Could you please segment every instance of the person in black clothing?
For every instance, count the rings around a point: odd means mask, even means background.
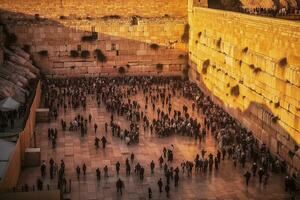
[[[116,168],[117,175],[119,175],[120,168],[120,164],[119,161],[118,161],[115,166]]]
[[[256,175],[257,167],[257,165],[255,161],[252,165],[252,169],[253,177],[257,176]]]
[[[96,171],[97,180],[100,181],[101,177],[101,172],[99,168],[97,168]]]
[[[155,164],[153,160],[152,160],[150,164],[151,172],[151,174],[154,174],[154,170]]]
[[[94,127],[94,128],[95,134],[96,134],[98,126],[95,122]]]
[[[80,168],[81,167],[77,166],[76,170],[78,181],[80,177]]]
[[[139,171],[140,175],[140,180],[143,180],[144,176],[144,168],[142,166]]]
[[[262,183],[262,179],[264,174],[264,172],[263,168],[259,168],[258,172],[259,180],[260,185]]]
[[[98,150],[99,147],[99,143],[100,139],[97,137],[95,137],[95,145]]]
[[[46,175],[46,164],[44,160],[43,161],[43,162],[40,168],[42,178],[43,177]]]
[[[84,177],[86,174],[86,166],[84,162],[82,169],[83,169]]]
[[[135,161],[134,160],[134,156],[135,158],[133,151],[131,154],[130,160],[131,158],[131,162]]]
[[[37,187],[39,191],[43,190],[43,183],[41,179],[38,179],[37,182]]]
[[[120,193],[122,196],[122,190],[124,187],[124,182],[119,178],[116,183],[117,193]]]
[[[169,198],[169,196],[170,188],[168,184],[165,186],[165,190],[167,198]]]
[[[250,178],[251,178],[251,174],[248,170],[244,175],[246,182],[246,186],[248,186]]]
[[[174,180],[174,184],[176,188],[178,186],[179,178],[179,174],[177,173],[175,173]]]
[[[104,135],[101,139],[102,144],[103,148],[104,149],[105,149],[107,141]]]
[[[149,199],[152,199],[152,191],[150,187],[148,189],[148,195]]]
[[[162,178],[160,178],[157,184],[158,184],[160,194],[162,191],[163,183],[161,179]]]

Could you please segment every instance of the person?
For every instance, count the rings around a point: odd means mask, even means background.
[[[81,167],[77,166],[76,170],[78,181],[80,177],[80,168]]]
[[[285,178],[285,190],[286,192],[290,190],[290,178],[291,177],[287,176]]]
[[[152,160],[150,164],[151,172],[151,174],[155,174],[154,173],[155,164],[153,160]]]
[[[116,183],[117,193],[120,193],[122,197],[122,190],[124,187],[124,182],[119,178]]]
[[[100,139],[97,137],[95,137],[95,145],[98,150],[99,147],[99,143]]]
[[[165,189],[166,195],[168,199],[169,197],[170,188],[168,184],[166,184]]]
[[[246,182],[246,186],[248,186],[250,178],[251,178],[251,174],[248,170],[244,175]]]
[[[39,191],[42,191],[43,189],[43,181],[41,179],[37,179],[37,187]]]
[[[89,113],[89,123],[91,123],[92,117],[91,113],[90,115]]]
[[[98,127],[98,126],[95,122],[94,127],[94,129],[95,135]]]
[[[160,156],[159,160],[160,168],[162,168],[162,163],[163,165],[164,160],[162,156]]]
[[[255,161],[252,165],[252,172],[254,178],[256,176],[257,166],[256,162]]]
[[[104,167],[104,177],[106,177],[107,179],[108,175],[108,168],[106,164]]]
[[[46,175],[46,164],[44,159],[40,168],[42,178],[43,177]]]
[[[120,164],[119,161],[118,161],[115,166],[116,168],[117,175],[119,175],[120,168]]]
[[[142,166],[139,171],[140,175],[140,180],[143,180],[144,178],[144,168]]]
[[[148,189],[148,195],[149,199],[152,199],[152,191],[150,187]]]
[[[264,174],[264,172],[263,168],[260,167],[258,171],[259,181],[260,185],[262,183],[262,179]]]
[[[266,172],[264,179],[264,184],[263,182],[264,186],[266,186],[269,178],[269,174],[267,173]]]
[[[100,181],[101,177],[101,172],[99,168],[97,168],[96,171],[97,180]]]
[[[178,185],[179,179],[179,175],[175,170],[174,183],[175,187],[179,186]]]
[[[104,149],[105,149],[107,141],[104,135],[101,139],[102,144],[103,148]]]
[[[83,169],[84,177],[86,174],[86,164],[84,163],[82,169]]]
[[[133,164],[134,158],[135,156],[133,152],[131,154],[131,161]]]
[[[161,178],[160,178],[157,184],[158,184],[160,194],[162,191],[163,183]]]

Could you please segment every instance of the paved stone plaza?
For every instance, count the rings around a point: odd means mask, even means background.
[[[216,155],[216,143],[213,137],[208,134],[206,140],[201,143],[192,137],[177,135],[161,138],[141,130],[140,140],[139,144],[126,145],[124,140],[122,140],[118,137],[113,137],[110,130],[106,134],[104,130],[104,123],[110,121],[110,113],[107,112],[103,104],[98,109],[96,99],[89,96],[87,101],[88,103],[85,112],[82,108],[75,110],[68,109],[66,113],[60,112],[58,120],[50,123],[43,123],[37,124],[36,130],[38,137],[38,144],[41,148],[41,152],[42,160],[45,160],[47,164],[47,175],[43,180],[45,189],[47,184],[50,184],[50,189],[57,188],[57,175],[54,180],[50,180],[49,173],[49,159],[52,157],[59,166],[62,158],[66,165],[66,178],[72,180],[72,192],[64,196],[73,200],[112,199],[148,199],[148,187],[151,187],[153,192],[153,199],[166,199],[166,192],[159,194],[158,190],[157,181],[161,177],[165,185],[165,178],[162,169],[159,169],[158,159],[162,154],[163,147],[170,147],[172,143],[174,146],[174,158],[173,162],[167,164],[176,167],[178,165],[181,171],[180,163],[184,160],[188,160],[193,161],[197,153],[204,148],[208,151],[206,155],[210,153]],[[201,173],[195,174],[193,169],[193,175],[190,177],[180,171],[179,187],[175,189],[173,180],[171,182],[170,199],[182,199],[186,200],[193,199],[221,200],[225,199],[229,200],[248,199],[280,200],[288,197],[284,190],[284,176],[271,174],[267,186],[265,187],[259,184],[258,177],[251,179],[249,187],[247,189],[243,175],[247,169],[250,169],[249,162],[244,170],[239,166],[235,169],[232,161],[227,159],[221,162],[219,171],[205,174]],[[62,131],[60,121],[61,117],[68,122],[80,113],[87,118],[90,112],[93,117],[92,121],[89,125],[88,134],[82,138],[79,132]],[[134,163],[139,162],[145,169],[145,177],[143,181],[139,180],[138,176],[133,173],[129,176],[125,176],[125,160],[130,157],[132,151],[135,155],[135,159]],[[30,185],[36,184],[36,180],[40,177],[40,167],[23,169],[19,182],[19,185],[26,183]],[[201,115],[196,112],[192,112],[191,103],[182,97],[181,98],[179,92],[176,97],[172,97],[173,109],[181,110],[184,104],[188,106],[191,115],[202,121]],[[101,147],[97,151],[94,145],[94,141],[95,135],[93,126],[95,121],[98,125],[97,135],[100,139],[104,133],[109,143],[104,151]],[[116,184],[117,176],[115,170],[115,165],[118,160],[121,164],[121,168],[119,177],[124,181],[125,187],[122,198],[116,191]],[[57,147],[53,150],[51,143],[48,139],[47,132],[49,127],[58,129]],[[84,162],[87,166],[87,173],[85,177],[81,171],[80,181],[77,180],[76,171],[77,164],[81,167]],[[115,115],[115,120],[124,128],[129,126],[128,121],[123,117]],[[144,108],[144,96],[140,93],[133,97],[141,104],[141,108]],[[109,165],[109,178],[105,179],[103,176],[103,166]],[[155,163],[155,172],[153,176],[150,172],[150,163],[152,159]],[[96,168],[101,168],[101,181],[98,182],[96,178]],[[155,114],[149,107],[146,114],[152,119]],[[134,165],[130,165],[133,172]],[[143,129],[141,121],[140,129]],[[162,110],[162,105],[158,105]]]

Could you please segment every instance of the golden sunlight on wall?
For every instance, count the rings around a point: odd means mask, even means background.
[[[285,155],[289,151],[297,151],[296,146],[300,144],[300,35],[300,24],[296,22],[272,19],[216,10],[207,9],[195,7],[189,11],[189,23],[191,27],[189,49],[192,66],[197,69],[197,76],[200,77],[203,84],[212,94],[219,98],[223,105],[234,110],[239,110],[240,116],[236,116],[242,120],[247,117],[247,113],[253,115],[257,120],[248,121],[249,128],[253,127],[253,129],[261,141],[267,143],[275,154],[283,150]],[[267,132],[263,127],[271,127]],[[296,164],[300,167],[300,162]]]
[[[84,17],[88,16],[91,17],[99,17],[107,15],[112,15],[129,16],[136,15],[150,17],[154,17],[167,15],[180,17],[187,16],[187,0],[148,0],[144,1],[136,0],[12,0],[0,0],[0,8],[6,10],[14,12],[18,12],[23,13],[29,15],[33,15],[38,14],[43,17],[54,18],[64,15],[66,16],[73,15]]]

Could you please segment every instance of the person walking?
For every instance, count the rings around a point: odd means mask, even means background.
[[[124,182],[119,178],[116,183],[117,193],[120,193],[122,197],[122,190],[124,187]]]
[[[80,168],[81,167],[77,166],[76,170],[77,176],[78,181],[80,177]]]
[[[248,188],[250,177],[251,179],[251,174],[248,170],[244,175],[246,181],[246,185]]]
[[[160,194],[162,191],[163,183],[161,178],[160,178],[157,184],[158,184]]]

